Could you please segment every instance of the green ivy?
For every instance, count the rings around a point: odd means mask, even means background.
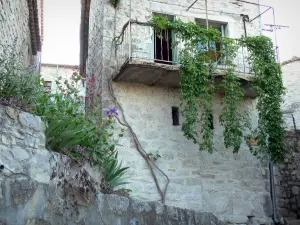
[[[284,122],[282,112],[281,110],[282,96],[285,90],[282,80],[282,73],[280,65],[276,61],[276,57],[274,51],[274,46],[270,38],[262,36],[257,37],[249,37],[240,41],[247,47],[250,53],[250,58],[253,64],[255,75],[254,87],[258,95],[258,101],[257,108],[259,112],[258,131],[258,148],[253,149],[253,154],[261,157],[268,156],[275,162],[283,162],[287,153],[285,143],[286,130],[284,128]]]
[[[239,46],[247,47],[251,55],[250,58],[254,67],[255,76],[254,87],[258,95],[258,103],[257,108],[259,112],[258,131],[259,129],[259,147],[252,150],[253,154],[257,156],[267,156],[276,162],[282,162],[285,155],[285,149],[284,142],[285,134],[282,115],[280,109],[281,97],[284,90],[282,82],[280,66],[276,62],[273,49],[272,41],[268,38],[263,36],[259,37],[250,37],[237,40],[226,38],[222,38],[218,30],[211,28],[202,28],[192,22],[185,23],[180,20],[169,21],[166,17],[159,16],[155,16],[150,23],[154,28],[159,36],[162,29],[172,29],[176,36],[178,42],[184,43],[184,46],[179,55],[181,86],[182,114],[185,120],[182,126],[182,130],[185,136],[190,139],[199,144],[201,150],[213,151],[213,131],[211,128],[211,117],[213,114],[213,99],[217,91],[220,87],[216,85],[215,78],[218,61],[220,61],[227,66],[226,74],[222,85],[225,94],[223,100],[223,109],[219,119],[221,124],[224,128],[224,143],[227,148],[232,147],[234,152],[238,152],[243,140],[243,134],[246,128],[251,130],[247,111],[243,110],[244,92],[241,87],[240,80],[234,72],[235,65],[232,60],[236,57]],[[219,53],[216,49],[216,42],[222,47]],[[218,53],[220,56],[214,58]]]
[[[117,7],[120,2],[120,0],[110,0],[110,2],[114,7],[115,9]]]

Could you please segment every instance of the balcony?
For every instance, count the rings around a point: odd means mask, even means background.
[[[171,32],[166,30],[162,31],[163,38],[156,36],[154,30],[149,24],[133,21],[129,21],[124,26],[122,35],[118,38],[116,48],[118,72],[112,79],[116,82],[124,82],[139,83],[151,86],[163,86],[176,88],[180,88],[180,66],[178,62],[178,56],[183,44],[181,43],[172,48],[172,41],[174,37]],[[251,86],[251,82],[254,76],[253,75],[246,48],[240,47],[234,60],[236,66],[235,71],[241,82],[241,85],[245,92],[245,97],[255,98],[256,94]],[[226,65],[219,59],[218,55],[213,55],[209,56],[215,59],[217,68],[215,76],[216,82],[217,84],[222,82],[226,74]]]

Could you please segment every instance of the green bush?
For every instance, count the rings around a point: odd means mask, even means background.
[[[107,114],[107,118],[102,118],[99,108],[100,101],[95,100],[95,106],[89,109],[89,115],[84,114],[84,103],[86,99],[93,101],[97,98],[100,99],[100,94],[95,95],[94,91],[95,87],[95,77],[88,80],[89,89],[88,96],[80,96],[78,87],[83,79],[78,73],[74,72],[71,82],[66,81],[62,82],[60,77],[56,82],[59,90],[55,93],[45,93],[41,95],[35,109],[35,113],[43,118],[46,123],[46,145],[49,149],[66,154],[79,161],[89,160],[93,166],[99,167],[104,173],[106,182],[113,187],[121,185],[125,183],[123,176],[128,168],[122,168],[121,162],[118,161],[116,147],[117,141],[114,134],[115,128],[115,122],[114,117],[118,115],[117,110],[113,108]]]
[[[0,104],[7,105],[27,111],[31,111],[38,99],[43,90],[40,84],[40,76],[36,73],[30,68],[25,68],[23,64],[19,61],[18,56],[15,52],[13,47],[9,46],[1,46],[4,52],[0,57]]]

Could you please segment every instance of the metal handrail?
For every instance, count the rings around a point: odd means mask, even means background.
[[[181,46],[179,44],[179,49],[170,49],[169,36],[168,32],[165,33],[165,35],[168,39],[164,44],[162,38],[161,39],[159,48],[160,54],[156,54],[156,48],[155,44],[156,38],[154,30],[152,24],[148,22],[141,22],[133,20],[128,20],[124,25],[122,29],[121,34],[114,39],[116,45],[117,65],[119,70],[125,63],[133,60],[137,60],[160,63],[175,65],[179,65],[178,61],[176,61],[176,57],[174,57],[178,55]],[[247,73],[253,73],[252,67],[251,63],[249,59],[249,54],[247,48],[243,46],[240,46],[237,51],[237,56],[233,59],[235,66],[236,64],[235,70],[236,72]],[[224,63],[223,65],[220,57],[216,63],[218,64],[218,68],[222,69],[226,69],[227,67]],[[167,51],[166,57],[163,56],[163,51]],[[167,45],[167,50],[162,48]],[[160,58],[156,57],[160,55]]]

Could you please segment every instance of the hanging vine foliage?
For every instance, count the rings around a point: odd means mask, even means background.
[[[150,23],[154,28],[158,36],[163,29],[172,29],[176,36],[177,43],[175,43],[178,48],[182,47],[179,57],[181,84],[182,114],[185,120],[182,126],[182,130],[185,136],[198,144],[201,150],[213,151],[213,131],[211,128],[211,120],[213,113],[213,99],[218,88],[215,81],[215,76],[217,73],[217,67],[219,63],[226,65],[226,74],[222,86],[225,91],[225,95],[223,99],[223,109],[219,119],[221,124],[224,128],[224,143],[227,148],[232,147],[234,152],[238,152],[243,140],[243,135],[246,128],[250,129],[248,113],[241,108],[244,100],[244,91],[241,87],[239,79],[234,72],[235,65],[232,60],[237,56],[237,51],[239,46],[247,47],[254,69],[255,74],[254,87],[258,95],[258,101],[257,108],[259,112],[258,131],[259,140],[258,142],[259,148],[252,149],[253,154],[260,157],[267,157],[276,162],[283,162],[286,152],[284,144],[285,133],[283,122],[282,114],[280,110],[281,98],[284,90],[282,82],[280,66],[276,62],[273,49],[272,41],[268,38],[263,36],[243,38],[239,40],[235,40],[227,38],[222,38],[220,32],[213,28],[202,28],[192,22],[185,23],[180,20],[169,21],[167,17],[155,16]],[[217,51],[216,45],[222,46]],[[183,42],[183,46],[177,45]]]
[[[258,147],[253,150],[253,154],[259,156],[270,155],[272,160],[276,162],[283,162],[286,154],[285,138],[286,134],[283,117],[281,109],[282,96],[285,90],[282,80],[282,73],[280,65],[276,61],[274,50],[274,46],[270,38],[262,36],[258,37],[250,37],[241,40],[241,44],[244,44],[248,49],[250,53],[250,58],[253,63],[253,68],[255,75],[254,87],[258,95],[258,99],[257,108],[259,112],[259,117],[257,133],[259,149]]]
[[[113,6],[115,8],[119,5],[120,1],[121,0],[109,0],[110,2]]]

